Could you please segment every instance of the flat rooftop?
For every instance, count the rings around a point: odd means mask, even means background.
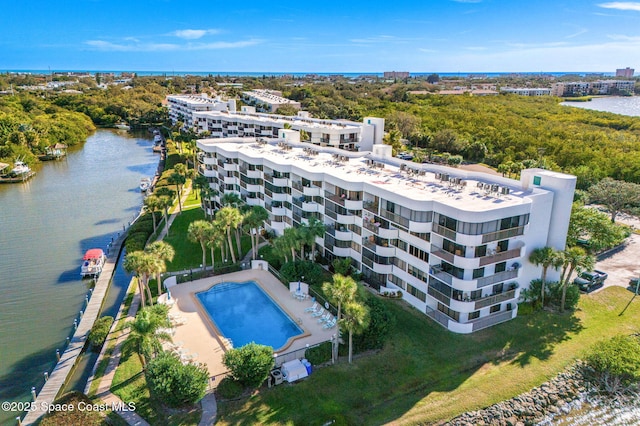
[[[218,117],[223,117],[227,119],[249,119],[256,122],[260,122],[270,126],[274,124],[281,124],[288,123],[294,126],[298,125],[307,128],[311,127],[324,128],[346,129],[351,128],[356,132],[362,127],[361,123],[347,121],[345,120],[327,120],[310,118],[295,116],[286,116],[274,114],[240,112],[218,111],[203,111],[194,113],[199,117],[215,119]]]
[[[238,152],[254,158],[263,158],[279,165],[290,165],[301,170],[300,174],[306,177],[308,173],[326,173],[351,182],[363,182],[387,191],[418,201],[435,201],[456,207],[464,206],[466,211],[483,211],[528,203],[526,197],[532,194],[532,189],[523,190],[519,181],[494,176],[478,172],[470,172],[455,168],[431,164],[421,164],[390,157],[376,157],[371,152],[348,153],[335,149],[318,147],[308,144],[298,144],[274,140],[267,143],[257,143],[254,138],[225,138],[221,139],[205,139],[198,142],[203,145],[215,145],[220,149],[229,153]],[[508,188],[508,194],[503,193],[503,188]],[[545,191],[540,188],[533,191]]]

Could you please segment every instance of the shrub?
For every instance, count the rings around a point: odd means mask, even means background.
[[[576,285],[572,283],[568,283],[566,291],[565,309],[570,310],[575,309],[578,303],[580,297],[580,293],[579,289]],[[559,282],[547,283],[548,294],[547,298],[551,304],[556,306],[560,306],[561,302],[562,292],[562,288]]]
[[[274,366],[273,349],[269,346],[260,345],[253,342],[239,348],[232,349],[225,353],[223,357],[223,363],[230,371],[233,378],[248,387],[257,388],[267,379],[269,373]]]
[[[72,391],[55,400],[51,406],[53,408],[60,407],[60,411],[52,410],[47,412],[39,423],[42,426],[56,426],[79,425],[102,425],[107,423],[103,417],[103,412],[84,409],[80,409],[95,404],[92,400],[85,395],[77,391]]]
[[[596,343],[592,348],[585,360],[588,366],[594,370],[596,378],[603,387],[606,392],[615,393],[622,391],[627,386],[635,382],[640,381],[640,339],[635,336],[627,336],[619,335],[606,340]]]
[[[209,377],[206,367],[190,364],[183,365],[178,357],[168,352],[162,352],[161,354],[149,362],[145,374],[148,383],[152,393],[158,398],[168,405],[174,407],[194,404],[204,397],[208,383]]]
[[[110,316],[104,316],[96,320],[92,328],[89,333],[88,338],[89,343],[95,348],[98,348],[102,346],[106,338],[113,323],[114,318]]]
[[[351,265],[351,258],[336,258],[332,263],[333,268],[335,273],[340,274],[344,276],[349,276],[352,270]]]
[[[315,286],[321,286],[324,280],[324,272],[321,266],[311,261],[303,261],[299,260],[297,261],[289,262],[283,265],[280,271],[284,279],[290,282],[298,281],[304,275],[304,281],[309,284]]]
[[[370,321],[369,326],[362,334],[353,336],[353,345],[356,352],[360,352],[373,349],[381,349],[393,329],[395,325],[396,319],[387,308],[386,302],[376,297],[368,296],[364,304],[369,308]]]
[[[129,233],[125,242],[125,247],[128,253],[131,253],[137,251],[143,250],[150,235],[145,232],[135,232],[133,233]]]
[[[231,377],[225,377],[219,384],[216,389],[216,393],[220,398],[227,399],[232,399],[237,398],[241,395],[243,391],[243,387],[241,383]]]
[[[534,307],[531,303],[525,302],[518,304],[518,315],[529,315],[533,313],[534,311]]]
[[[332,352],[332,346],[331,342],[325,342],[317,346],[306,350],[305,355],[306,359],[313,365],[318,365],[327,362],[331,360]]]

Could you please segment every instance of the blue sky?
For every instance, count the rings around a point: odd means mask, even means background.
[[[640,2],[616,2],[581,0],[430,0],[397,2],[370,0],[325,1],[275,0],[270,1],[168,0],[118,2],[98,0],[33,1],[25,0],[3,0],[0,18],[0,70],[50,69],[229,72],[378,72],[393,70],[417,72],[532,72],[575,71],[612,72],[621,67],[640,68]]]

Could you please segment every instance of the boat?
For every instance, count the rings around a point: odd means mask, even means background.
[[[150,178],[146,177],[145,177],[141,179],[140,184],[139,186],[141,191],[144,192],[148,191],[151,187],[151,185],[152,183]]]
[[[11,170],[11,174],[18,176],[29,174],[31,171],[30,167],[25,163],[23,161],[17,160],[16,160],[14,164],[14,168]]]
[[[103,250],[98,248],[94,248],[87,251],[83,258],[83,262],[81,268],[81,278],[90,277],[98,277],[102,271],[104,265],[106,261],[106,256]]]

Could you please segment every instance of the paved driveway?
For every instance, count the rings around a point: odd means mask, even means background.
[[[608,278],[601,289],[596,290],[595,293],[605,287],[615,285],[624,287],[628,287],[630,278],[640,277],[640,235],[632,234],[627,241],[626,247],[622,250],[596,263],[595,269],[608,273]]]

